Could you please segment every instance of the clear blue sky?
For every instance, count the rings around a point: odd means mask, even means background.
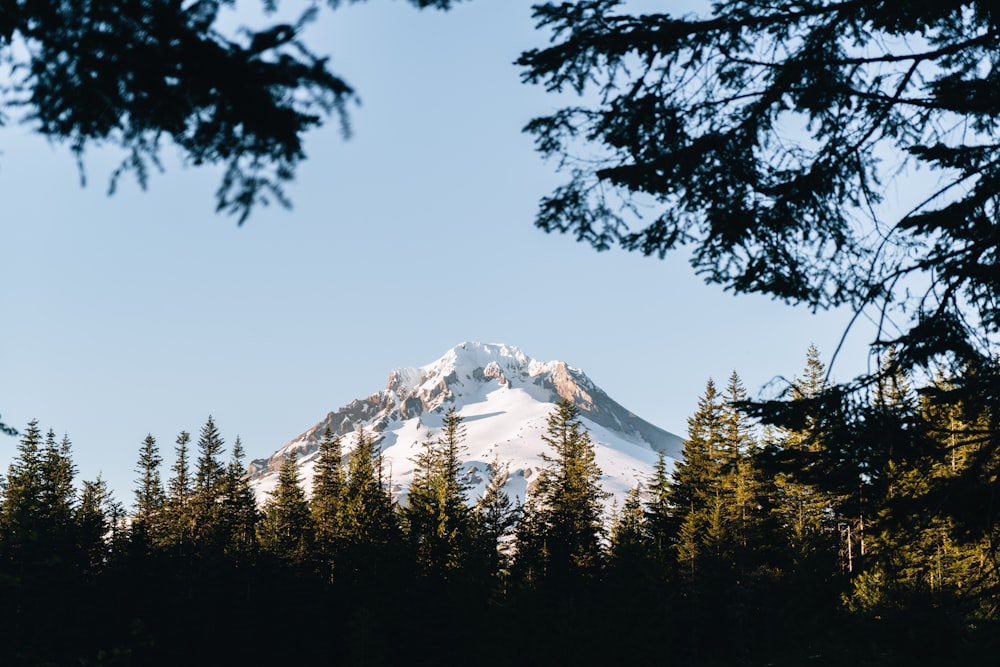
[[[82,189],[71,155],[16,125],[0,129],[0,195],[3,205],[0,275],[0,415],[21,430],[30,419],[71,438],[82,479],[104,474],[120,500],[130,506],[138,447],[148,432],[156,437],[170,464],[174,439],[182,429],[196,434],[211,413],[229,444],[239,433],[251,458],[268,455],[335,408],[381,388],[391,367],[428,364],[460,341],[507,342],[542,360],[561,359],[584,370],[614,398],[641,417],[681,435],[709,375],[723,382],[735,368],[754,392],[774,377],[799,373],[810,342],[829,358],[849,317],[846,313],[813,314],[759,297],[734,296],[700,282],[680,255],[661,261],[616,251],[599,254],[567,237],[545,235],[532,226],[537,200],[562,181],[553,164],[543,163],[520,128],[531,118],[556,108],[558,100],[522,83],[513,61],[522,49],[543,44],[548,36],[534,31],[527,0],[476,0],[447,13],[419,12],[401,2],[374,1],[329,12],[309,37],[316,50],[332,53],[332,68],[357,87],[363,103],[352,110],[353,137],[343,142],[334,123],[307,136],[308,159],[290,190],[294,209],[261,209],[240,229],[233,218],[213,214],[217,171],[182,167],[168,148],[165,174],[154,174],[147,193],[127,179],[112,199],[105,192],[115,154],[93,150],[87,157],[88,186]],[[866,362],[863,330],[844,351],[833,373],[846,379]],[[6,471],[17,440],[1,438],[0,470]]]

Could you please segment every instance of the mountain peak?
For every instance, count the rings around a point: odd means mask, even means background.
[[[438,360],[420,368],[427,373],[443,370],[470,373],[476,369],[483,369],[492,363],[504,370],[519,372],[527,372],[531,364],[538,363],[526,355],[520,348],[504,344],[471,342],[464,342],[449,350]]]
[[[575,403],[595,443],[608,449],[605,457],[620,471],[604,471],[618,482],[608,484],[618,496],[640,479],[639,470],[651,471],[658,451],[675,458],[680,452],[681,439],[635,416],[613,400],[580,370],[560,361],[538,362],[516,347],[500,343],[465,342],[456,345],[432,363],[416,367],[399,367],[390,372],[384,389],[339,408],[266,459],[254,460],[249,469],[260,493],[271,485],[278,469],[291,450],[298,452],[305,479],[310,479],[311,462],[327,427],[336,435],[349,436],[362,428],[380,438],[383,454],[393,465],[392,473],[398,494],[405,494],[412,471],[412,461],[422,442],[433,435],[446,408],[454,408],[467,422],[470,475],[475,490],[487,463],[493,456],[512,461],[512,494],[523,498],[530,478],[542,463],[540,456],[546,417],[562,398]],[[345,447],[349,449],[354,437],[345,437]]]
[[[393,369],[390,373],[386,385],[386,392],[398,395],[409,393],[422,393],[431,392],[443,383],[447,386],[459,378],[483,376],[488,368],[496,369],[506,376],[528,374],[531,364],[538,364],[522,352],[519,348],[501,343],[485,343],[467,341],[456,345],[434,362],[418,367],[405,367]]]

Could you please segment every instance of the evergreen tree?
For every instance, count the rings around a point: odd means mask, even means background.
[[[724,456],[722,470],[728,506],[727,511],[728,533],[726,540],[730,546],[733,564],[739,577],[745,581],[751,572],[760,564],[764,543],[768,540],[765,536],[763,508],[764,485],[758,465],[758,446],[752,423],[740,406],[747,401],[747,393],[738,375],[734,370],[727,385],[722,410],[721,421]]]
[[[864,419],[870,425],[864,434],[869,438],[883,439],[889,434],[888,443],[882,442],[865,448],[859,460],[848,466],[846,478],[834,491],[837,495],[837,513],[842,535],[841,562],[850,574],[863,570],[868,548],[866,537],[873,517],[886,504],[894,477],[919,475],[917,464],[919,457],[913,455],[912,438],[924,429],[907,371],[898,364],[895,351],[890,347],[882,363],[882,371],[876,384],[870,407],[864,411]]]
[[[688,419],[688,435],[675,470],[662,500],[653,500],[650,516],[657,521],[654,534],[673,542],[676,550],[676,565],[688,640],[695,655],[709,638],[704,629],[718,609],[725,608],[727,620],[710,639],[716,643],[708,650],[743,659],[754,627],[764,627],[767,623],[756,610],[762,585],[771,583],[773,530],[768,515],[767,486],[759,466],[759,450],[753,424],[743,409],[746,393],[737,373],[732,373],[723,395],[709,378],[695,413]],[[656,486],[662,486],[665,470],[658,471]]]
[[[76,472],[72,459],[70,440],[65,436],[58,444],[54,432],[49,429],[42,452],[40,470],[41,476],[39,530],[40,544],[48,554],[47,559],[53,564],[64,561],[72,551],[73,542],[73,515],[75,508],[77,494],[73,483]]]
[[[65,538],[70,530],[76,497],[76,491],[73,483],[76,471],[71,454],[71,443],[65,435],[58,445],[54,432],[50,430],[46,437],[46,443],[42,453],[40,474],[42,479],[41,500],[43,511],[43,520],[47,526],[47,530],[54,538],[57,534]],[[57,550],[63,546],[57,543],[53,545]]]
[[[424,573],[435,578],[446,579],[463,566],[471,549],[471,520],[466,495],[469,485],[461,474],[461,457],[464,452],[465,430],[460,415],[451,407],[445,415],[441,434],[436,440],[425,442],[416,462],[413,479],[403,514],[409,538],[414,549],[418,566]]]
[[[400,537],[400,528],[392,499],[383,479],[382,458],[375,441],[363,428],[358,428],[356,444],[349,457],[347,486],[339,520],[342,542],[342,560],[345,567],[337,569],[357,584],[375,584],[390,566],[393,555],[398,553]]]
[[[42,436],[36,420],[32,420],[19,440],[16,456],[9,466],[3,489],[2,520],[3,533],[0,546],[7,558],[15,564],[21,564],[32,560],[36,557],[41,531],[43,509],[42,496],[43,492],[42,471]]]
[[[135,493],[135,510],[131,528],[134,541],[144,550],[161,541],[163,529],[161,524],[166,497],[160,477],[159,467],[162,462],[155,438],[149,433],[143,442],[136,470],[140,475]]]
[[[258,529],[258,540],[263,551],[293,566],[302,567],[308,564],[313,548],[315,530],[304,491],[301,486],[296,454],[294,449],[281,464],[275,489],[270,493],[263,510],[263,516]]]
[[[51,429],[43,440],[37,421],[31,421],[20,439],[17,454],[11,462],[3,488],[3,499],[0,505],[0,620],[6,632],[4,645],[0,649],[0,664],[64,664],[76,656],[65,655],[62,647],[79,636],[74,625],[79,615],[81,575],[88,574],[86,545],[80,542],[75,520],[78,512],[77,496],[73,483],[75,472],[69,439],[64,437],[59,443]]]
[[[1000,457],[990,450],[991,436],[997,432],[1000,410],[995,403],[988,401],[975,405],[952,402],[941,397],[952,389],[952,383],[939,375],[931,390],[924,392],[921,405],[929,436],[936,445],[923,452],[924,465],[916,467],[926,480],[927,493],[899,489],[886,511],[889,521],[881,522],[898,526],[905,516],[918,516],[919,537],[905,575],[911,580],[918,580],[938,598],[965,608],[975,605],[983,616],[996,617],[998,612],[992,591],[1000,590],[1000,570],[997,553],[998,519],[990,503],[1000,467]],[[919,506],[908,505],[904,498],[919,498]],[[935,509],[929,512],[924,509],[929,506]]]
[[[195,470],[191,509],[193,514],[194,542],[197,548],[205,555],[219,553],[227,538],[226,518],[223,513],[223,505],[225,498],[225,467],[221,460],[224,442],[210,415],[200,433],[198,444],[198,457]]]
[[[511,535],[521,513],[521,508],[515,505],[504,488],[509,476],[509,463],[502,464],[495,459],[487,465],[489,479],[482,496],[477,499],[473,509],[473,522],[475,550],[485,576],[490,579],[503,578],[508,564],[506,542]]]
[[[724,395],[719,394],[713,381],[709,380],[696,412],[688,421],[688,436],[668,490],[656,509],[657,532],[670,538],[669,531],[672,523],[679,569],[689,584],[698,580],[716,587],[727,587],[757,567],[763,539],[762,487],[757,465],[757,446],[750,420],[740,409],[747,396],[738,375],[733,372]],[[660,493],[663,473],[656,484]]]
[[[633,576],[642,574],[650,554],[649,544],[647,540],[646,518],[640,497],[640,486],[638,485],[629,490],[621,510],[616,516],[611,528],[609,550],[609,565],[613,570]]]
[[[645,503],[645,540],[650,551],[649,557],[657,564],[660,572],[665,574],[675,569],[677,558],[677,528],[672,505],[671,479],[668,472],[665,454],[659,451],[653,476],[648,485],[649,500]]]
[[[771,557],[780,591],[776,604],[789,623],[800,623],[806,619],[829,614],[850,591],[845,575],[860,561],[856,525],[843,512],[845,498],[855,491],[860,480],[857,467],[846,473],[832,468],[852,460],[855,455],[836,451],[835,442],[853,442],[860,446],[864,439],[859,432],[846,439],[842,433],[831,432],[831,427],[839,420],[838,411],[845,408],[827,386],[825,369],[815,346],[809,346],[804,372],[791,385],[792,411],[787,418],[767,433],[770,441],[764,449],[764,468],[770,472],[766,503],[776,546]]]
[[[213,503],[219,496],[219,489],[224,476],[224,467],[220,460],[223,450],[224,442],[220,435],[212,417],[210,415],[200,433],[198,444],[198,457],[194,480],[194,495],[210,499]]]
[[[720,485],[722,474],[719,452],[719,444],[722,438],[722,404],[714,383],[709,379],[704,393],[699,400],[697,412],[688,420],[688,436],[683,445],[681,460],[677,463],[669,489],[669,505],[672,510],[678,561],[681,573],[689,582],[696,578],[707,560],[717,555],[721,535],[722,502]]]
[[[604,536],[602,500],[608,495],[598,486],[601,472],[596,463],[593,443],[580,422],[578,407],[564,398],[550,414],[543,440],[556,454],[541,454],[548,465],[540,472],[538,481],[525,509],[527,522],[518,534],[517,555],[522,576],[547,582],[558,590],[568,591],[573,582],[596,575],[602,564],[602,541]]]
[[[225,552],[239,562],[249,562],[255,553],[257,542],[256,527],[259,519],[259,515],[253,490],[250,486],[244,462],[245,451],[238,435],[233,445],[230,461],[226,468],[222,484],[223,506],[223,518],[228,534]]]
[[[538,495],[529,489],[528,496],[522,508],[521,516],[515,527],[515,548],[511,571],[512,579],[524,589],[537,589],[549,580],[549,564],[551,558],[545,512]]]
[[[85,480],[82,484],[82,490],[79,507],[75,515],[75,525],[77,532],[77,543],[85,574],[96,575],[101,571],[117,545],[119,535],[121,512],[104,480],[99,476],[93,481]]]
[[[3,502],[0,508],[0,549],[19,567],[29,567],[33,570],[58,568],[71,561],[74,542],[73,514],[75,510],[76,496],[73,480],[76,471],[72,461],[70,440],[65,437],[58,444],[54,433],[50,430],[43,441],[36,421],[31,421],[19,443],[17,456],[10,465],[4,487]]]
[[[773,511],[786,532],[793,557],[793,568],[802,571],[807,560],[823,559],[831,552],[836,528],[832,498],[817,486],[811,471],[816,459],[824,450],[824,434],[820,432],[818,416],[810,409],[797,429],[784,429],[778,432],[777,446],[780,457],[792,462],[792,471],[780,471],[773,476],[777,494]],[[826,385],[826,371],[815,346],[810,346],[807,352],[805,371],[802,377],[795,380],[792,387],[793,399],[804,403],[819,398]]]
[[[952,611],[978,607],[980,614],[995,605],[981,606],[1000,582],[995,565],[993,542],[995,534],[991,509],[973,509],[993,494],[983,492],[996,460],[988,454],[983,434],[990,431],[988,412],[966,412],[962,403],[939,402],[940,395],[949,391],[950,383],[940,376],[917,404],[907,374],[896,367],[892,352],[886,358],[882,380],[874,389],[872,416],[890,421],[908,423],[909,429],[892,428],[893,433],[912,431],[911,441],[897,440],[889,451],[893,453],[877,483],[863,486],[869,519],[862,524],[856,517],[850,524],[858,538],[852,543],[855,568],[851,603],[855,608],[884,611],[888,607],[921,609],[934,608]],[[959,521],[965,515],[990,528],[970,530]],[[866,528],[862,534],[857,528],[860,524]]]
[[[339,521],[346,491],[346,474],[343,463],[342,439],[338,436],[334,436],[328,425],[319,446],[318,455],[315,463],[311,498],[309,504],[312,517],[316,532],[316,545],[320,561],[331,574],[335,565],[340,537],[340,526]]]
[[[173,548],[175,553],[189,553],[194,537],[194,517],[192,505],[193,489],[188,457],[188,444],[190,440],[190,434],[183,430],[176,438],[175,461],[172,467],[172,476],[169,482],[165,506],[165,527],[167,534],[164,538],[165,543]]]
[[[175,456],[175,462],[171,469],[173,474],[170,481],[168,492],[168,497],[185,505],[189,502],[192,491],[192,484],[188,459],[188,444],[190,440],[190,434],[183,430],[176,439]]]

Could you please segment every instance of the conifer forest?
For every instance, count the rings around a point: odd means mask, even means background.
[[[940,406],[949,378],[921,387],[903,373],[885,373],[857,408],[870,426],[857,437],[875,438],[881,429],[904,429],[925,446],[886,454],[877,442],[847,444],[816,398],[825,395],[825,369],[813,347],[793,388],[797,405],[808,406],[782,426],[759,424],[737,373],[721,385],[709,380],[689,423],[681,460],[673,467],[662,455],[653,475],[607,512],[593,445],[575,404],[564,400],[547,417],[545,467],[523,501],[505,494],[506,465],[497,460],[484,493],[471,499],[463,465],[463,419],[451,409],[437,435],[423,444],[408,496],[393,500],[375,435],[363,431],[349,452],[329,430],[322,440],[311,491],[304,489],[294,454],[286,459],[263,507],[255,502],[239,437],[228,446],[211,417],[195,436],[182,431],[165,454],[151,435],[138,448],[133,498],[116,500],[102,480],[77,481],[70,442],[32,422],[20,434],[17,456],[4,477],[0,507],[0,663],[5,665],[400,664],[418,659],[440,664],[890,665],[990,663],[998,647],[996,454],[982,444],[997,415],[976,405]]]
[[[993,665],[1000,662],[1000,92],[1000,14],[994,1],[719,0],[675,15],[673,4],[610,0],[538,1],[531,13],[542,43],[515,56],[521,80],[557,97],[522,128],[565,179],[538,202],[534,226],[603,251],[616,247],[652,259],[680,253],[699,277],[736,295],[757,295],[812,311],[840,311],[873,324],[866,373],[835,384],[814,347],[783,396],[751,398],[737,374],[708,381],[690,418],[679,461],[661,458],[652,475],[613,503],[602,489],[594,445],[576,404],[564,400],[548,416],[543,468],[521,499],[505,494],[508,462],[496,460],[484,492],[474,494],[463,464],[465,424],[454,410],[421,448],[407,495],[393,495],[377,432],[325,435],[309,489],[292,454],[264,503],[255,496],[240,438],[225,437],[212,418],[167,442],[138,433],[133,494],[117,498],[103,479],[78,480],[71,440],[38,423],[0,423],[0,435],[18,450],[0,484],[0,666],[351,665],[583,665],[780,666]],[[84,149],[112,146],[125,156],[110,178],[109,191],[128,173],[144,188],[169,145],[186,165],[216,169],[216,208],[243,223],[267,203],[291,204],[285,188],[306,156],[305,133],[333,120],[347,137],[359,95],[332,67],[326,45],[308,46],[306,28],[322,12],[362,2],[254,3],[265,14],[256,28],[229,28],[237,0],[90,0],[76,3],[0,0],[0,125],[17,124],[69,150],[82,169]],[[476,236],[466,226],[437,226],[424,202],[449,198],[462,188],[421,161],[444,190],[407,195],[408,170],[378,172],[379,196],[402,200],[417,213],[400,222],[432,246],[406,258],[407,269],[445,266],[454,252],[436,244],[448,235]],[[558,299],[601,278],[599,269],[524,261],[547,300],[532,321],[573,314],[572,332],[596,347],[601,337],[581,335],[590,319],[609,318],[596,291],[580,314]],[[636,298],[636,310],[668,310],[669,279],[614,292],[603,301]],[[324,207],[338,226],[337,241],[286,252],[357,248],[348,231],[370,223],[343,214],[339,193]],[[462,301],[442,287],[448,311],[494,308],[489,295],[510,290],[500,282]],[[498,274],[523,259],[478,241],[475,257]],[[399,109],[445,108],[448,98],[420,101],[402,90]],[[703,332],[703,323],[678,319],[648,330]],[[499,158],[470,146],[455,170]],[[332,287],[306,311],[344,309]],[[456,91],[494,84],[477,73],[447,84]],[[459,0],[407,0],[411,7],[450,10]],[[58,263],[45,260],[9,282],[28,280]],[[242,260],[235,279],[249,281],[256,266]],[[300,263],[336,264],[337,254],[314,255]],[[4,236],[9,257],[30,244]],[[491,203],[476,201],[460,212],[463,221]],[[504,183],[490,184],[493,199],[511,196]],[[157,301],[138,288],[127,303]],[[387,226],[382,243],[405,242]],[[431,70],[406,83],[422,88]],[[734,337],[750,327],[734,318]],[[499,223],[483,240],[507,233]],[[94,238],[119,233],[95,226]],[[624,317],[622,330],[643,326]]]

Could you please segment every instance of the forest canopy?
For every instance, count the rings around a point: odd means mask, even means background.
[[[928,410],[903,377],[890,391],[870,396],[871,410],[950,424],[953,455],[943,462],[927,455],[904,468],[890,465],[837,487],[774,471],[773,460],[817,453],[826,458],[839,453],[817,414],[799,429],[762,428],[738,406],[746,394],[737,372],[722,386],[709,379],[690,419],[680,459],[674,464],[661,453],[654,469],[608,505],[607,481],[579,407],[566,399],[551,407],[543,428],[530,416],[521,426],[537,432],[544,464],[535,472],[497,459],[484,469],[468,459],[464,419],[453,404],[417,448],[408,490],[386,468],[379,429],[346,422],[326,428],[316,450],[303,442],[288,450],[269,492],[248,477],[239,436],[229,447],[211,416],[194,437],[184,430],[175,439],[171,466],[151,433],[139,445],[132,501],[123,505],[100,478],[77,485],[71,441],[29,422],[0,486],[0,619],[10,639],[0,644],[1,664],[216,665],[315,662],[317,657],[358,665],[427,661],[509,666],[513,652],[528,664],[658,664],[665,656],[678,665],[801,665],[803,655],[822,665],[993,664],[999,639],[996,526],[978,534],[950,518],[955,505],[986,515],[979,491],[941,496],[932,508],[914,516],[912,502],[952,479],[975,479],[984,450],[974,437],[978,426],[957,414]],[[825,370],[814,347],[794,391],[804,399],[823,392]],[[523,503],[506,483],[531,474]]]

